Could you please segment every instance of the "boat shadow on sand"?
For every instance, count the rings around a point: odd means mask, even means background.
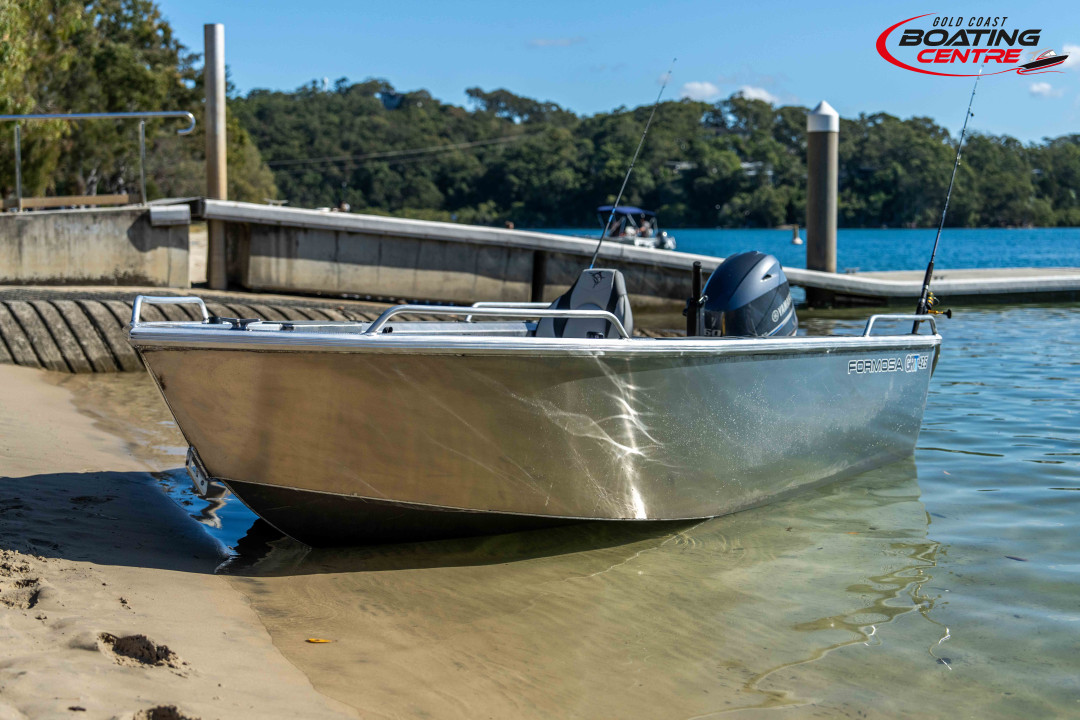
[[[586,523],[501,535],[415,543],[327,549],[314,549],[290,539],[253,514],[228,492],[203,501],[185,488],[182,469],[165,473],[115,472],[50,473],[20,477],[0,477],[0,547],[40,556],[99,564],[166,569],[182,572],[275,575],[489,565],[664,540],[697,523],[683,521],[640,524]]]
[[[40,556],[106,565],[154,568],[197,573],[211,573],[227,556],[222,545],[202,529],[183,508],[162,492],[151,474],[140,472],[101,471],[39,474],[21,477],[0,477],[0,547]]]

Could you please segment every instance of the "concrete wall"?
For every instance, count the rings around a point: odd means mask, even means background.
[[[151,221],[151,209],[145,207],[47,211],[0,214],[0,284],[19,285],[134,285],[176,287],[189,287],[188,254],[188,224],[191,218],[185,206],[154,210],[154,222]]]
[[[435,222],[318,211],[204,199],[195,203],[194,215],[226,223],[228,280],[233,287],[264,291],[318,293],[451,302],[551,300],[563,292],[588,264],[597,241],[551,234]],[[950,302],[981,303],[1077,299],[1080,295],[1080,268],[1040,268],[936,272],[934,293]],[[720,263],[720,258],[605,243],[596,265],[623,271],[634,305],[682,306],[691,293],[690,267],[699,260],[707,275]],[[837,306],[895,306],[912,308],[920,294],[922,271],[863,274],[841,274],[789,267],[784,272],[792,285],[827,293]]]
[[[466,303],[481,299],[510,301],[551,300],[566,290],[588,264],[597,241],[554,235],[442,223],[312,211],[207,200],[195,214],[225,221],[230,286],[261,291],[348,294],[394,299],[413,299]],[[690,267],[695,257],[609,243],[603,247],[597,266],[622,269],[635,304],[683,304],[690,291]]]

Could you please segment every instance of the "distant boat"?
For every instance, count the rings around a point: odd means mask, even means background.
[[[1019,67],[1023,70],[1030,70],[1043,69],[1061,64],[1070,57],[1067,54],[1063,55],[1058,55],[1051,49],[1042,53],[1034,60]]]
[[[609,222],[605,237],[615,242],[642,247],[671,250],[676,248],[675,238],[660,230],[656,213],[633,206],[620,206],[604,205],[597,208],[598,219],[603,228]]]

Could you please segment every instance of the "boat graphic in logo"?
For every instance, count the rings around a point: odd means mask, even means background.
[[[1062,64],[1069,58],[1068,54],[1057,55],[1053,49],[1049,49],[1038,54],[1034,60],[1020,66],[1018,70],[1018,74],[1027,74],[1032,71],[1037,70],[1042,70]]]

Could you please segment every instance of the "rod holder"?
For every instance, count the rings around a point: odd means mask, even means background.
[[[703,295],[703,278],[702,265],[700,261],[695,261],[692,266],[692,296],[688,299],[685,313],[687,321],[686,328],[686,333],[688,337],[704,336],[703,310],[706,299]]]

